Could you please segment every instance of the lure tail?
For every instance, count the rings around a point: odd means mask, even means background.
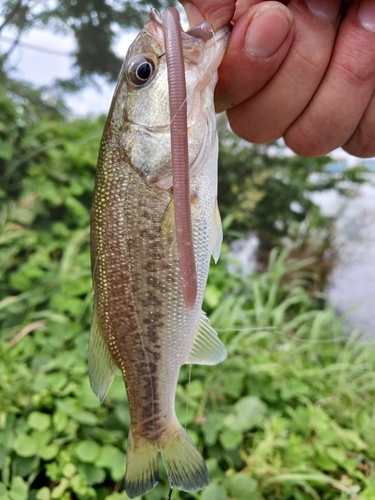
[[[205,461],[186,431],[177,421],[162,436],[156,443],[145,440],[132,440],[132,430],[130,430],[127,454],[127,467],[125,479],[125,490],[130,499],[144,494],[155,486],[159,481],[157,458],[160,450],[171,487],[188,492],[194,492],[200,490],[209,484],[209,477]]]

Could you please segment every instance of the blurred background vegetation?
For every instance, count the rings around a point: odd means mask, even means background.
[[[375,408],[374,348],[344,337],[342,321],[325,301],[323,289],[334,259],[330,249],[334,222],[312,200],[311,193],[334,189],[346,196],[353,184],[363,181],[361,168],[330,174],[326,168],[330,158],[307,159],[288,154],[281,144],[258,146],[245,143],[232,134],[222,116],[218,124],[220,136],[219,199],[224,226],[225,240],[219,264],[211,268],[204,307],[228,348],[228,361],[216,367],[183,367],[175,401],[178,415],[207,459],[212,484],[199,494],[172,493],[174,499],[230,500],[286,500],[375,499]],[[89,216],[99,144],[105,117],[73,119],[60,100],[50,101],[44,92],[9,77],[6,53],[0,58],[0,500],[93,499],[126,500],[123,484],[129,416],[122,378],[117,377],[103,405],[93,395],[88,383],[86,355],[92,304],[89,246]],[[99,74],[115,79],[120,65],[111,49],[114,27],[141,26],[151,2],[58,1],[44,5],[31,1],[13,0],[4,2],[2,9],[3,26],[12,24],[19,34],[38,23],[73,32],[77,40],[76,75],[64,88],[79,87],[90,75]],[[229,249],[232,240],[249,238],[250,233],[258,238],[257,269],[250,277],[234,271]],[[168,489],[164,473],[160,485],[147,495],[148,500],[165,499]],[[168,2],[154,2],[159,9]]]

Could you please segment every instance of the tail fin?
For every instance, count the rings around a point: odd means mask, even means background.
[[[159,480],[158,467],[158,449],[156,444],[145,439],[135,439],[132,432],[132,428],[130,428],[127,450],[127,462],[125,480],[125,489],[129,498],[134,498],[142,495],[146,493],[157,485]]]
[[[134,498],[143,495],[153,488],[159,482],[158,467],[158,454],[160,450],[170,484],[174,488],[188,492],[194,492],[202,489],[209,484],[209,476],[204,459],[183,427],[177,420],[172,429],[167,430],[158,442],[151,442],[145,439],[135,439],[130,428],[127,452],[127,463],[125,479],[125,489],[129,498]]]
[[[177,421],[177,425],[174,432],[162,438],[159,443],[159,447],[167,473],[171,487],[187,492],[194,492],[202,489],[209,484],[209,477],[205,461],[186,431]]]

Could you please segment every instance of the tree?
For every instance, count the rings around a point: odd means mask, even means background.
[[[52,2],[41,2],[37,0],[5,0],[0,10],[0,16],[3,20],[0,24],[0,36],[6,26],[14,28],[16,33],[13,45],[10,50],[19,42],[23,33],[33,27],[48,27],[56,31],[73,34],[77,43],[74,53],[75,60],[74,65],[78,71],[69,82],[64,82],[66,87],[73,89],[84,80],[94,75],[101,75],[112,81],[116,80],[122,62],[113,51],[113,44],[117,34],[128,28],[141,28],[144,24],[148,12],[152,7],[161,10],[176,2],[168,0],[128,0],[124,1],[116,0],[109,1],[103,0],[56,0]],[[7,54],[2,54],[0,58],[0,64],[6,60]]]
[[[255,234],[259,240],[258,263],[265,264],[268,260],[271,250],[275,247],[283,247],[286,240],[292,242],[297,256],[304,257],[314,255],[318,260],[324,281],[329,270],[323,262],[325,258],[325,250],[330,246],[334,219],[325,215],[312,198],[313,193],[334,190],[345,196],[349,196],[353,185],[365,182],[364,173],[368,170],[359,166],[334,173],[327,171],[327,164],[332,162],[331,157],[307,158],[292,154],[279,142],[261,145],[250,144],[236,136],[229,128],[227,121],[222,116],[218,123],[219,139],[219,162],[218,195],[220,210],[226,228],[225,235],[227,240],[241,238],[250,233]]]

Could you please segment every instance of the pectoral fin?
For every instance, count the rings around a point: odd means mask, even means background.
[[[173,198],[172,198],[169,203],[164,214],[162,219],[161,226],[162,232],[164,235],[171,234],[171,229],[173,232],[174,243],[176,240],[175,228],[174,213],[174,202]]]
[[[209,322],[209,320],[203,311],[202,311],[198,327],[190,353],[185,363],[186,364],[193,364],[214,365],[219,363],[226,359],[227,353],[225,346],[219,338],[217,332],[212,327]]]
[[[93,391],[98,397],[102,403],[112,383],[112,382],[117,370],[117,367],[114,362],[107,346],[101,333],[96,309],[94,308],[93,316],[90,335],[88,353],[88,368],[90,384]]]
[[[222,240],[223,240],[223,234],[221,220],[217,200],[216,201],[213,220],[212,251],[211,253],[216,264],[218,260],[220,255]]]

